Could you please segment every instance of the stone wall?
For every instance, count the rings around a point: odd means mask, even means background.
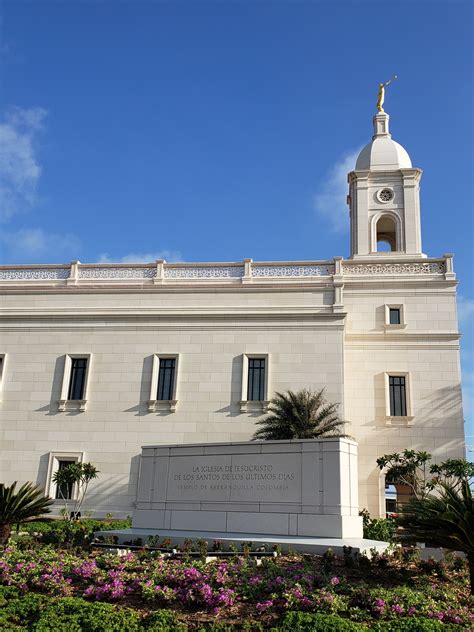
[[[362,519],[358,516],[357,449],[355,442],[345,439],[321,440],[250,442],[222,444],[199,444],[184,446],[146,446],[142,451],[136,508],[133,517],[133,527],[151,529],[193,530],[274,535],[294,535],[319,537],[362,538]]]

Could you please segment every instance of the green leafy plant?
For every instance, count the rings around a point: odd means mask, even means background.
[[[162,609],[154,612],[147,616],[143,622],[145,629],[151,632],[168,632],[172,630],[174,632],[186,632],[188,625],[180,623],[176,615],[172,610],[166,609]]]
[[[369,629],[363,624],[353,622],[337,615],[325,614],[316,614],[298,611],[290,611],[284,615],[279,625],[279,630],[287,631],[288,630],[295,631],[313,632],[317,631],[324,632],[352,632]]]
[[[322,565],[323,569],[326,573],[330,573],[333,569],[336,561],[336,557],[332,549],[328,548],[322,556]]]
[[[77,521],[52,520],[47,522],[39,521],[28,522],[22,525],[22,531],[26,532],[32,536],[37,542],[42,544],[63,545],[66,543],[76,546],[84,546],[90,544],[94,537],[94,532],[112,529],[123,529],[131,527],[131,519],[113,521],[89,519],[85,518]]]
[[[16,491],[16,482],[8,487],[0,483],[0,545],[5,545],[10,537],[13,524],[20,524],[33,518],[49,513],[51,511],[49,507],[53,504],[53,500],[45,496],[43,490],[28,482],[24,484]]]
[[[344,423],[339,417],[337,412],[338,404],[327,402],[324,396],[324,389],[316,392],[309,389],[304,389],[296,392],[290,390],[285,393],[276,393],[269,405],[269,414],[257,423],[260,427],[254,434],[253,439],[274,440],[309,439],[321,437],[347,437],[342,431],[344,427]]]
[[[429,470],[428,463],[431,459],[431,454],[424,451],[418,451],[406,449],[401,453],[386,454],[377,459],[377,464],[380,470],[386,469],[386,482],[393,484],[401,484],[407,486],[414,497],[419,498],[423,497],[427,491],[426,486]]]
[[[67,597],[53,603],[42,612],[38,621],[34,627],[36,632],[51,632],[51,630],[94,630],[94,632],[121,632],[125,630],[133,632],[141,629],[139,614],[130,608],[124,608],[116,609],[113,605],[105,603],[91,603],[81,598]]]
[[[363,534],[364,538],[381,541],[392,542],[394,539],[396,528],[396,521],[392,518],[371,518],[369,512],[365,509],[358,513],[363,519]]]
[[[436,485],[443,482],[453,486],[462,485],[463,481],[471,481],[474,477],[474,463],[469,462],[462,459],[449,459],[439,464],[430,463],[432,456],[429,452],[405,449],[402,453],[385,454],[377,459],[377,464],[380,470],[385,469],[386,483],[406,485],[410,490],[411,494],[414,498],[421,499],[434,489]]]
[[[200,538],[196,541],[197,548],[201,557],[201,558],[205,558],[208,552],[208,543],[209,542],[204,539]]]
[[[429,546],[442,547],[450,550],[461,551],[466,554],[469,565],[471,592],[474,596],[474,499],[468,479],[454,484],[443,482],[437,483],[434,488],[437,494],[429,494],[420,499],[415,498],[405,507],[402,514],[398,517],[397,522],[403,529],[401,537],[402,541],[411,542],[423,541]]]
[[[229,549],[232,553],[237,554],[238,552],[238,548],[235,542],[230,542],[228,547]]]
[[[52,478],[53,482],[57,485],[60,497],[65,502],[65,507],[64,518],[72,520],[76,518],[85,499],[90,481],[98,477],[99,472],[96,467],[89,462],[85,463],[71,463],[55,472]],[[73,489],[76,491],[73,501],[73,507],[70,513],[68,511],[68,503],[71,498]]]
[[[274,555],[279,556],[282,554],[282,548],[280,544],[276,543],[271,546],[272,552],[273,550]]]
[[[430,473],[434,476],[428,483],[429,488],[432,489],[438,484],[443,482],[449,485],[457,487],[461,487],[466,480],[471,484],[474,477],[474,463],[461,459],[449,459],[439,464],[432,464],[430,467]]]
[[[376,623],[371,629],[372,631],[379,632],[442,632],[442,631],[458,629],[458,626],[445,625],[439,621],[418,617],[408,619],[404,618],[393,621],[387,621]]]
[[[213,539],[212,550],[212,551],[216,552],[223,551],[224,549],[224,542],[221,540],[215,539],[214,541]]]

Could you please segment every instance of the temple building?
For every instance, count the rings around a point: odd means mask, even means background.
[[[428,450],[437,460],[465,456],[456,295],[457,282],[451,253],[431,258],[423,253],[420,214],[420,169],[413,166],[408,152],[390,137],[389,116],[381,109],[373,118],[374,136],[358,157],[354,171],[348,174],[348,202],[350,217],[350,257],[308,261],[243,261],[228,263],[85,264],[75,261],[68,264],[0,266],[1,449],[0,482],[34,481],[55,499],[59,495],[51,476],[71,461],[93,462],[101,473],[91,484],[86,509],[97,517],[112,511],[117,517],[133,513],[142,446],[250,440],[275,391],[325,388],[328,401],[337,402],[348,432],[358,443],[359,503],[374,515],[385,514],[385,481],[375,463],[378,456],[408,448]],[[58,498],[54,504],[58,511],[64,503]]]

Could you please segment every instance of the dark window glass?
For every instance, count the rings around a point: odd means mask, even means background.
[[[389,376],[390,406],[390,416],[407,416],[406,399],[406,378],[403,376]]]
[[[72,492],[73,484],[63,484],[61,485],[57,485],[56,490],[56,499],[68,500],[72,498]],[[59,460],[58,463],[58,470],[60,471],[71,464],[73,461],[63,461]]]
[[[71,363],[71,371],[68,395],[68,400],[83,400],[87,367],[87,358],[72,358]]]
[[[401,324],[401,318],[400,309],[398,308],[389,308],[389,323],[397,325]]]
[[[158,387],[157,398],[159,400],[173,400],[175,374],[176,359],[174,358],[160,358]]]
[[[248,395],[247,397],[249,401],[263,401],[265,397],[265,358],[248,358]]]

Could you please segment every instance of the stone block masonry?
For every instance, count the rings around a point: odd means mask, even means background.
[[[142,451],[136,507],[133,517],[133,528],[144,529],[200,530],[224,533],[245,533],[315,537],[362,538],[362,522],[358,515],[357,468],[357,444],[349,439],[306,440],[181,445],[171,446],[145,446]]]

